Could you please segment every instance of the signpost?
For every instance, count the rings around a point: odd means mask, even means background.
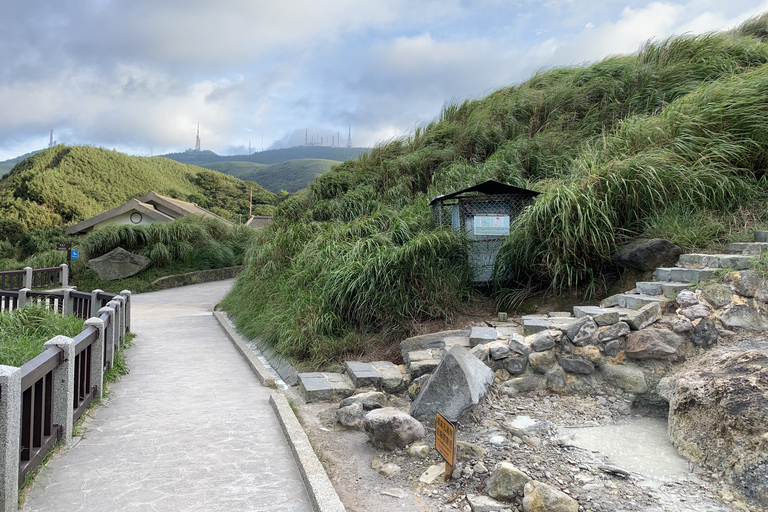
[[[455,424],[447,419],[438,412],[436,415],[435,432],[435,448],[445,461],[445,473],[444,480],[447,481],[451,476],[456,463],[456,428]]]
[[[73,252],[71,249],[72,245],[71,240],[70,242],[62,243],[58,243],[56,247],[57,252],[58,251],[67,251],[67,260],[69,261],[74,258],[73,257]],[[78,256],[75,256],[74,259],[78,259]],[[77,251],[73,251],[77,254],[79,252]]]
[[[71,258],[72,260],[76,260],[79,259],[79,250],[73,250],[70,252]]]

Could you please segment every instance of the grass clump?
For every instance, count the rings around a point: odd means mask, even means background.
[[[45,342],[58,335],[73,337],[82,331],[83,325],[83,320],[73,316],[65,317],[57,312],[35,305],[29,305],[17,310],[0,312],[0,364],[11,366],[21,366],[28,361],[43,352]]]

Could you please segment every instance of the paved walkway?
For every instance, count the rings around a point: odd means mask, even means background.
[[[133,347],[126,351],[131,372],[112,387],[108,404],[93,411],[76,446],[53,459],[37,478],[23,511],[311,511],[311,506],[298,471],[274,413],[268,403],[269,389],[263,388],[211,314],[212,307],[226,292],[232,281],[224,281],[133,296],[131,330],[137,334]]]

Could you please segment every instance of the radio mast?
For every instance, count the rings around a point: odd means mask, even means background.
[[[200,143],[199,128],[199,124],[198,122],[197,131],[195,148],[195,152],[200,152],[201,150]]]

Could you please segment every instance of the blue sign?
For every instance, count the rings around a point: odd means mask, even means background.
[[[79,250],[72,250],[71,253],[71,259],[75,260],[78,259],[79,259]]]

